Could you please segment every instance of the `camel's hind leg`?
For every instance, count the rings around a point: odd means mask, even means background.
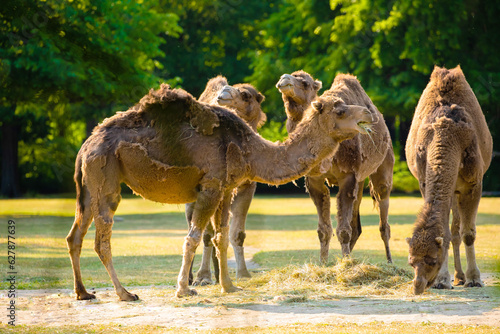
[[[389,244],[391,234],[390,231],[390,226],[388,220],[390,193],[392,189],[394,158],[392,154],[387,153],[386,157],[375,173],[370,176],[370,191],[372,197],[377,204],[379,211],[379,215],[380,219],[379,224],[379,229],[381,237],[384,243],[387,262],[392,264],[392,257]],[[392,152],[392,146],[390,152]]]
[[[333,229],[330,214],[330,204],[331,206],[330,192],[328,188],[325,184],[325,179],[322,177],[312,177],[308,176],[305,180],[307,190],[316,207],[318,215],[318,228],[317,232],[320,243],[320,260],[322,264],[326,264],[328,260],[329,247],[331,238],[333,235]]]
[[[464,285],[465,281],[465,275],[461,266],[460,253],[461,238],[460,233],[460,216],[458,206],[458,196],[453,194],[452,204],[452,208],[453,216],[451,229],[452,239],[451,238],[453,248],[455,272],[454,277],[454,285]]]
[[[129,293],[120,283],[113,265],[112,258],[110,238],[112,233],[113,219],[114,212],[120,200],[120,195],[115,196],[107,196],[107,200],[102,201],[98,206],[99,207],[98,212],[94,212],[94,218],[96,230],[95,244],[94,248],[110,277],[114,286],[115,291],[122,301],[132,301],[140,299],[137,295]]]
[[[466,280],[464,285],[467,287],[482,287],[484,285],[480,278],[480,272],[476,263],[474,243],[476,238],[476,230],[475,221],[482,190],[482,184],[479,183],[466,190],[458,195],[458,204],[460,216],[461,230],[461,236],[465,246],[465,250],[467,261],[467,267],[465,275]]]
[[[198,285],[202,286],[206,285],[213,284],[211,270],[210,265],[213,258],[214,248],[212,241],[214,234],[212,226],[208,224],[204,232],[203,237],[203,249],[201,265],[196,275],[196,278],[192,285]],[[217,261],[216,257],[214,261]]]
[[[95,295],[87,292],[83,284],[81,273],[80,259],[83,240],[92,222],[92,216],[88,193],[86,187],[83,187],[81,196],[83,196],[82,203],[78,205],[74,223],[66,239],[71,259],[74,277],[74,286],[76,295],[78,300],[86,300],[96,298]]]

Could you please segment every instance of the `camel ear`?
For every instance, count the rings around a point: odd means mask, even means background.
[[[311,104],[313,108],[317,111],[321,113],[323,110],[323,104],[321,102],[317,101],[313,101]]]
[[[322,87],[322,82],[318,80],[314,81],[314,82],[313,86],[316,91],[320,90]]]
[[[436,237],[435,240],[440,248],[441,246],[442,248],[444,241],[443,237]]]
[[[335,98],[333,102],[333,107],[336,108],[340,107],[342,104],[346,104],[345,103],[342,99],[338,98]]]
[[[411,238],[407,237],[406,240],[406,241],[410,246],[411,240]]]
[[[260,93],[258,93],[256,98],[259,104],[263,102],[265,100],[265,96],[259,92]]]

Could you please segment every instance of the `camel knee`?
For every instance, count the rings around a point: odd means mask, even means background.
[[[466,246],[471,246],[474,244],[476,237],[476,232],[474,231],[471,231],[464,233],[462,237],[463,241]]]
[[[212,246],[212,235],[210,233],[206,232],[205,232],[203,236],[203,242],[205,247],[209,247]]]
[[[333,230],[331,226],[325,225],[324,226],[320,226],[317,231],[320,243],[325,243],[329,242],[332,236],[333,232]]]
[[[233,247],[236,246],[242,247],[244,243],[244,241],[246,237],[246,233],[243,231],[239,231],[239,232],[231,234],[230,238],[230,242]]]
[[[351,239],[352,232],[348,230],[344,229],[343,230],[337,231],[337,237],[340,243],[343,244],[350,243]]]

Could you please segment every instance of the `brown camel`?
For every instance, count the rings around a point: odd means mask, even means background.
[[[157,90],[152,90],[133,108],[104,120],[82,146],[77,156],[75,175],[77,194],[77,205],[74,225],[66,238],[72,263],[77,299],[91,299],[96,297],[86,291],[81,277],[80,260],[82,240],[94,218],[96,233],[94,248],[106,269],[121,300],[137,300],[138,296],[128,292],[119,281],[113,266],[110,241],[114,214],[121,199],[119,186],[123,181],[136,193],[147,199],[163,203],[195,203],[190,228],[183,247],[183,258],[176,295],[180,297],[196,294],[188,285],[189,270],[197,247],[212,216],[215,234],[212,240],[216,248],[220,271],[220,281],[223,293],[239,290],[232,284],[227,267],[227,254],[229,223],[229,210],[234,189],[248,180],[276,185],[292,181],[308,173],[316,164],[334,154],[340,142],[351,138],[360,132],[367,133],[367,129],[378,117],[365,107],[340,103],[326,96],[309,109],[308,114],[292,136],[283,143],[272,143],[259,136],[240,118],[226,108],[198,102],[188,93],[180,89],[172,89],[167,85],[163,85]]]
[[[264,100],[264,96],[260,93],[250,84],[239,84],[232,86],[228,85],[227,79],[222,76],[218,76],[209,80],[206,87],[198,101],[223,106],[235,111],[237,115],[250,125],[251,128],[255,131],[266,122],[266,117],[261,108],[261,104]],[[239,278],[251,277],[245,262],[243,244],[246,236],[245,227],[247,214],[256,189],[256,182],[249,181],[242,184],[238,187],[231,206],[232,219],[230,224],[229,239],[234,251],[236,262],[236,277]],[[217,259],[215,256],[215,249],[210,239],[215,235],[210,223],[206,229],[203,238],[204,245],[201,266],[194,281],[194,285],[203,285],[212,284],[212,276],[210,266],[210,259],[213,259],[216,282],[218,282],[219,273]],[[191,217],[195,203],[186,204],[186,215],[188,222],[191,222]],[[191,271],[190,273],[190,282],[193,280]]]
[[[365,178],[370,177],[370,192],[375,204],[379,209],[380,219],[379,228],[385,247],[387,262],[393,262],[389,246],[390,230],[388,220],[389,198],[392,187],[392,180],[394,157],[390,135],[382,116],[365,92],[356,77],[349,75],[341,74],[336,77],[330,90],[332,96],[341,100],[348,104],[354,104],[367,107],[379,117],[379,122],[373,126],[371,136],[362,136],[358,135],[341,143],[339,149],[332,159],[324,160],[319,168],[312,170],[306,177],[306,188],[317,209],[319,219],[318,224],[318,235],[321,247],[320,260],[325,264],[328,259],[329,245],[333,232],[330,214],[330,192],[325,180],[329,186],[338,185],[339,189],[337,196],[337,237],[341,245],[343,256],[348,256],[352,250],[362,231],[359,212]],[[291,74],[284,74],[276,85],[282,94],[287,116],[287,129],[291,134],[302,119],[303,111],[316,97],[317,92],[321,87],[321,82],[313,79],[309,74],[303,71],[298,71]]]
[[[456,285],[465,284],[466,287],[483,286],[475,259],[474,243],[476,236],[475,218],[482,191],[482,179],[491,162],[492,152],[492,138],[480,106],[460,67],[451,70],[435,67],[428,84],[418,102],[406,144],[406,153],[409,169],[418,180],[424,201],[423,208],[417,217],[412,237],[407,239],[409,246],[409,264],[415,269],[414,293],[419,294],[432,285],[437,288],[451,288],[450,275],[448,271],[448,253],[450,238],[453,245],[455,270],[454,281]],[[460,261],[460,241],[464,240],[467,263],[467,269],[464,275]],[[453,213],[451,232],[449,226],[450,207]]]

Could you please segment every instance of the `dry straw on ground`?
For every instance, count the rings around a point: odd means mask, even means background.
[[[364,296],[383,295],[398,296],[402,297],[411,295],[411,282],[413,275],[412,271],[389,264],[372,264],[362,260],[351,258],[337,259],[337,263],[332,266],[320,266],[308,263],[300,266],[293,265],[278,269],[272,270],[249,281],[248,283],[255,283],[275,294],[307,295],[311,298],[324,298],[330,296]]]

